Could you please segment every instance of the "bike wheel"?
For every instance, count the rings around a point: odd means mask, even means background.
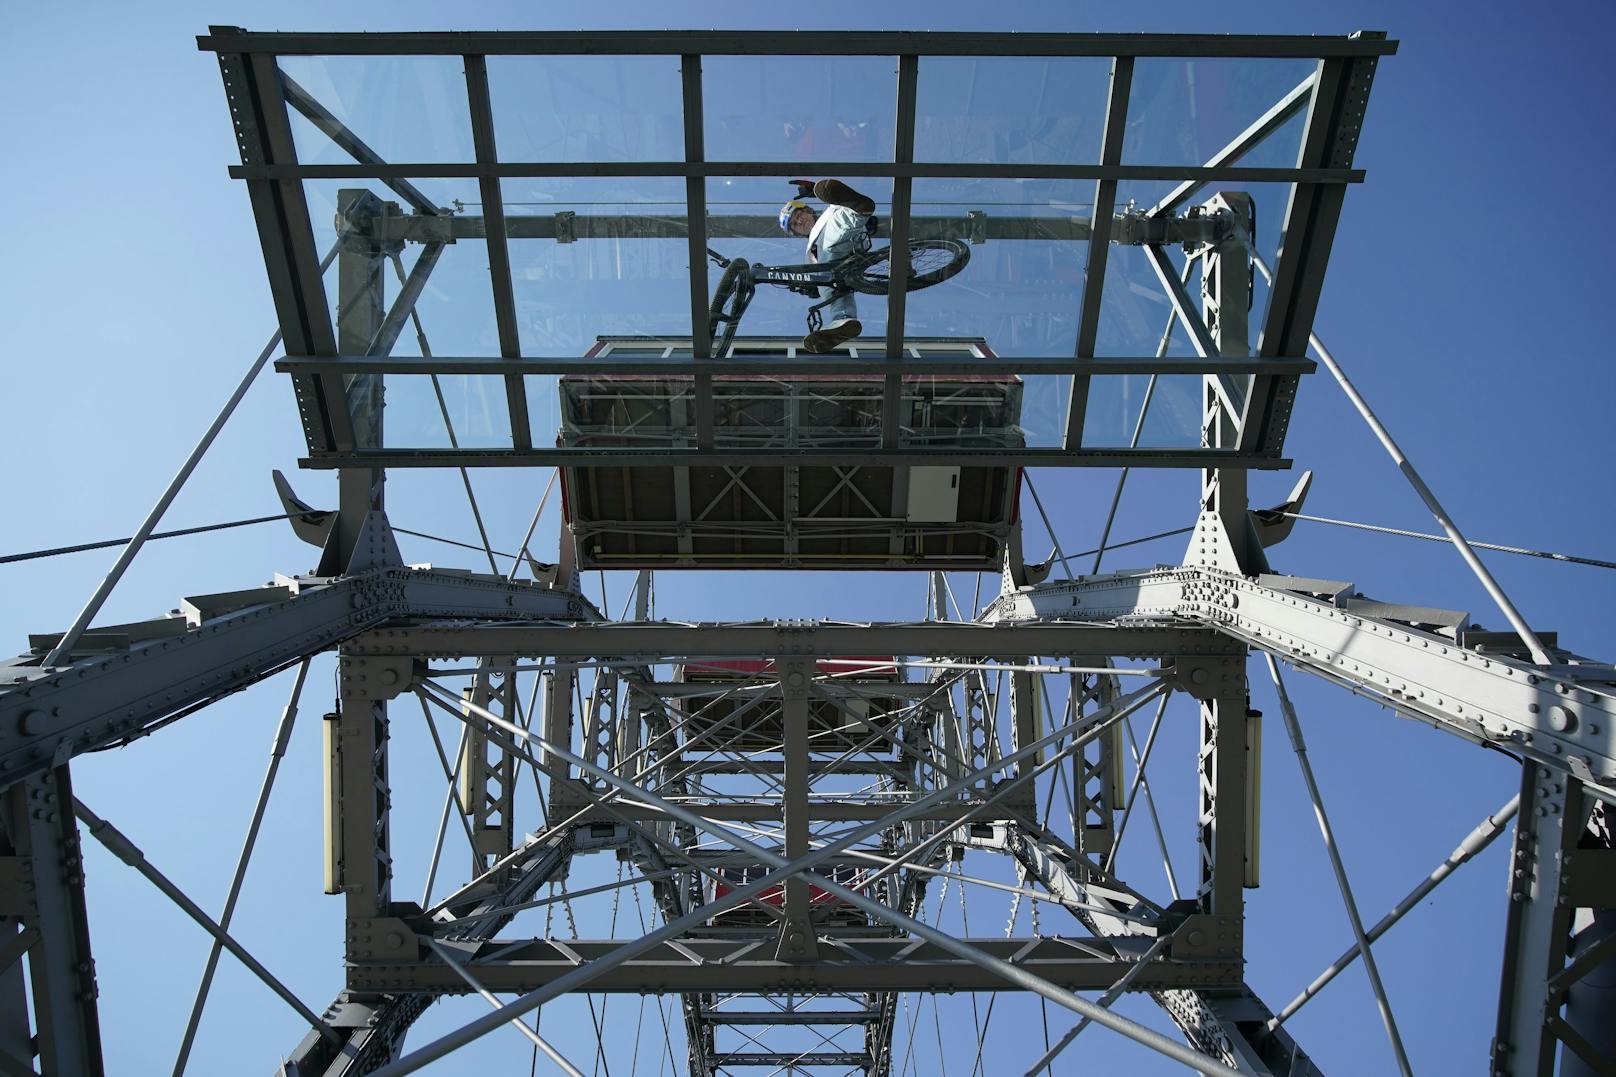
[[[712,356],[721,358],[726,355],[753,290],[750,280],[749,262],[738,258],[731,261],[721,276],[709,308],[709,335],[712,341]]]
[[[919,240],[909,242],[909,266],[907,290],[912,291],[934,285],[959,273],[971,259],[968,244],[955,240]],[[890,246],[851,258],[841,275],[849,287],[864,294],[883,295],[889,292],[891,272]]]

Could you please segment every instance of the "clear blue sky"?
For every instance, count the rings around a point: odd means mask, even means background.
[[[1604,48],[1614,25],[1607,5],[1565,3],[1535,20],[1514,8],[1390,4],[1128,5],[817,4],[809,8],[623,3],[588,10],[591,28],[730,27],[797,27],[1332,33],[1384,28],[1403,45],[1379,70],[1358,159],[1369,180],[1349,193],[1316,326],[1466,530],[1475,538],[1611,558],[1612,375],[1601,292],[1611,284],[1601,222],[1616,144],[1601,106],[1616,88]],[[0,551],[18,551],[130,533],[273,328],[246,191],[224,173],[237,158],[214,60],[193,47],[210,22],[283,30],[577,28],[586,13],[396,2],[359,15],[304,2],[276,5],[273,25],[252,4],[167,4],[133,18],[125,6],[12,7],[0,65],[9,166],[0,173],[10,243],[0,270],[0,346],[8,407],[0,445],[16,467],[11,510],[0,517]],[[1514,790],[1510,763],[1293,674],[1291,683],[1366,915],[1377,917]],[[219,905],[287,684],[273,681],[125,751],[75,763],[77,791],[210,909]],[[1377,952],[1417,1070],[1480,1072],[1491,1031],[1504,906],[1502,842],[1447,885]],[[317,664],[238,921],[241,937],[318,1008],[338,989],[341,910],[320,891],[318,720],[330,699],[330,661]],[[92,848],[87,869],[109,1065],[114,1073],[167,1073],[205,947],[204,936],[122,865]],[[1249,894],[1249,981],[1278,1006],[1344,947],[1348,934],[1275,708],[1254,664],[1255,704],[1268,712],[1263,887]],[[304,447],[285,379],[264,377],[165,521],[177,527],[276,512],[268,471],[281,467],[310,502],[334,502],[334,480],[294,469]],[[1303,382],[1287,454],[1316,472],[1311,512],[1429,530],[1430,519],[1324,373]],[[1489,627],[1500,621],[1449,549],[1302,524],[1272,556],[1282,571],[1351,581],[1370,596],[1468,610]],[[724,577],[663,575],[658,610],[666,617],[918,618],[924,607],[919,578]],[[310,565],[313,553],[277,526],[152,545],[108,605],[104,620],[135,620],[176,606],[183,595],[243,588]],[[1536,628],[1559,631],[1562,645],[1609,660],[1613,648],[1600,614],[1616,597],[1616,574],[1497,555],[1489,563]],[[226,960],[192,1073],[265,1069],[300,1036],[297,1019]],[[26,634],[66,625],[114,556],[105,552],[1,567],[0,645],[22,651]],[[1350,973],[1295,1021],[1293,1031],[1331,1073],[1385,1073],[1392,1064],[1361,973]],[[1067,470],[1036,476],[1068,551],[1094,544],[1114,475]],[[473,538],[453,476],[411,475],[388,484],[397,524]],[[1116,532],[1125,539],[1189,522],[1194,475],[1135,475]],[[1193,813],[1190,712],[1184,711],[1153,776],[1185,872]],[[544,475],[480,476],[497,541],[517,540]],[[988,1073],[1010,1072],[1039,1030],[1037,1008],[1000,1003]],[[1095,1071],[1176,1072],[1140,1049],[1093,1029],[1078,1044]],[[438,811],[428,770],[399,773],[399,814],[412,822]],[[461,1064],[526,1065],[523,1046],[508,1032],[488,1038]],[[583,1060],[587,1010],[549,1010],[545,1027]],[[407,544],[406,559],[476,567],[468,551]],[[1275,473],[1252,480],[1255,504],[1281,500],[1294,477]],[[1177,559],[1166,542],[1109,562],[1117,567]],[[436,1006],[421,1030],[469,1019],[477,1005]],[[953,1037],[971,1021],[963,999],[944,1004]],[[1003,931],[1002,904],[985,907],[976,932]],[[1160,1025],[1149,1002],[1136,998],[1123,1011]],[[1027,545],[1037,557],[1048,544],[1034,524]],[[423,748],[418,724],[399,753]],[[627,578],[607,580],[615,609]]]

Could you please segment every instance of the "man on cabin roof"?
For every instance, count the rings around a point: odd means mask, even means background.
[[[808,259],[815,263],[835,261],[867,249],[878,225],[874,214],[876,202],[836,179],[822,179],[818,181],[793,180],[799,191],[799,197],[789,200],[779,213],[780,227],[789,235],[807,238]],[[855,298],[851,292],[835,292],[822,285],[819,296],[829,300],[821,327],[804,337],[803,350],[812,353],[829,353],[839,345],[860,335],[863,326],[857,317]],[[828,206],[819,214],[804,201],[810,194]]]

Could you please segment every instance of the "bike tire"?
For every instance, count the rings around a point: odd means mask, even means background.
[[[721,275],[709,308],[709,335],[712,342],[712,356],[722,358],[727,354],[738,327],[741,315],[749,298],[742,295],[742,285],[749,273],[749,261],[737,257],[727,265]],[[732,309],[726,312],[725,305],[730,305]]]
[[[909,243],[910,265],[907,291],[915,291],[947,280],[962,271],[971,258],[969,245],[956,240],[916,240]],[[890,246],[851,258],[840,275],[849,287],[862,294],[887,295],[890,287]]]

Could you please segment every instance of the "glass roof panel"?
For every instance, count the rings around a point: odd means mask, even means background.
[[[915,160],[925,162],[958,162],[1055,164],[1095,163],[1100,156],[1111,63],[1109,58],[972,57],[934,56],[920,59],[917,92]]]
[[[972,237],[974,226],[986,242],[971,242],[971,261],[959,275],[909,298],[905,332],[914,335],[982,337],[999,356],[1068,356],[1074,354],[1094,184],[1090,182],[1012,179],[919,179],[913,184],[913,215],[917,218],[936,217],[953,222],[955,237]],[[1007,233],[1052,238],[999,238]]]
[[[1200,446],[1204,387],[1201,375],[1169,374],[1156,376],[1152,387],[1150,374],[1095,376],[1090,381],[1083,433],[1083,445],[1092,448],[1181,448]],[[1142,425],[1139,419],[1149,397]]]
[[[277,59],[288,86],[291,124],[299,162],[308,164],[349,163],[354,159],[298,108],[299,88],[384,160],[397,163],[449,163],[475,160],[463,62],[458,56],[282,56]]]
[[[523,354],[538,356],[581,356],[602,334],[689,335],[691,313],[683,180],[674,177],[524,178],[502,180],[513,285]]]
[[[1207,161],[1316,70],[1316,61],[1237,58],[1140,58],[1135,61],[1122,159],[1125,163],[1199,165]],[[1295,154],[1278,164],[1286,167],[1295,165]]]
[[[501,160],[526,162],[681,160],[684,154],[680,58],[676,56],[491,56],[486,63],[497,147]]]
[[[383,443],[390,448],[447,448],[456,443],[461,448],[512,448],[512,439],[504,379],[497,375],[427,375],[387,374],[386,379],[386,400]]]
[[[813,161],[889,161],[893,159],[897,82],[897,58],[858,56],[709,56],[702,59],[705,153],[710,161],[802,160],[810,174]]]
[[[430,351],[441,356],[497,356],[500,351],[489,272],[486,241],[479,235],[456,235],[453,242],[445,243],[414,308]],[[384,276],[385,304],[390,305],[400,292],[399,266],[407,277],[424,248],[418,241],[400,242],[405,235],[417,240],[435,226],[399,202],[398,194],[378,180],[308,180],[304,182],[316,248],[324,253],[340,235],[350,238],[372,233],[399,256],[396,264],[390,255]],[[444,211],[443,230],[453,229],[448,219],[478,216],[478,185],[472,180],[419,179],[409,183]],[[367,190],[385,210],[379,219],[363,213],[339,220],[338,208],[342,190]],[[418,356],[422,354],[413,323],[400,333],[390,353],[396,356]],[[340,298],[328,274],[327,301],[334,312]]]

